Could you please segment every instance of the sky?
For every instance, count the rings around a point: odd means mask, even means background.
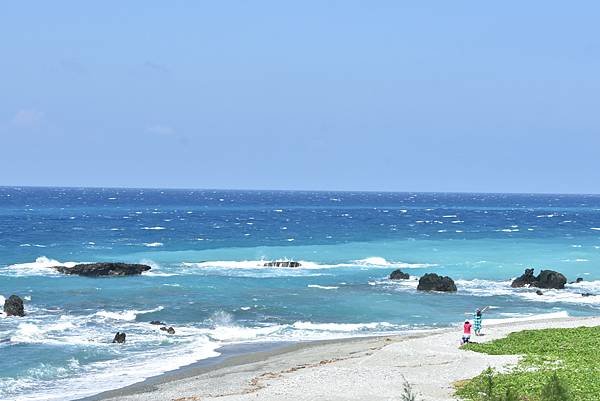
[[[3,3],[0,9],[0,185],[405,191],[600,193],[600,3],[593,1],[418,2],[398,1],[100,1],[23,1]]]

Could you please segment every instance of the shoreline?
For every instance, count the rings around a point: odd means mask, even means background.
[[[141,393],[147,393],[161,385],[185,379],[196,377],[210,372],[233,367],[261,362],[279,356],[317,347],[325,347],[348,343],[361,343],[388,338],[407,339],[430,335],[450,330],[454,331],[454,328],[445,327],[437,329],[417,330],[410,330],[400,333],[396,332],[389,335],[370,335],[319,340],[303,341],[283,341],[244,343],[226,345],[216,350],[221,355],[204,359],[198,361],[155,376],[149,377],[139,382],[72,400],[76,401],[97,401],[118,399],[118,397]]]
[[[476,376],[488,366],[501,370],[518,362],[520,357],[482,354],[459,349],[460,327],[452,327],[412,333],[295,343],[244,344],[224,348],[221,356],[201,361],[125,387],[78,399],[78,401],[155,401],[162,400],[181,401],[218,400],[231,401],[288,399],[293,400],[388,400],[396,398],[401,394],[404,377],[424,401],[453,401],[453,383]],[[600,326],[600,317],[556,317],[513,321],[484,323],[485,336],[472,338],[478,342],[485,342],[506,336],[511,332],[534,329],[588,326]]]

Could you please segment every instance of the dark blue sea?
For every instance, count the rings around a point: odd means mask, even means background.
[[[405,332],[455,325],[477,307],[490,306],[484,321],[571,315],[592,315],[600,313],[600,195],[558,195],[256,191],[27,188],[0,187],[0,304],[13,293],[25,299],[26,318],[0,316],[0,400],[69,400],[132,383],[206,358],[217,357],[222,346],[248,342],[301,341]],[[62,275],[48,267],[95,261],[139,262],[151,265],[151,271],[135,277],[91,278]],[[560,270],[569,280],[584,279],[580,284],[568,284],[566,290],[545,290],[542,297],[529,288],[511,289],[510,280],[527,268]],[[452,276],[458,287],[458,293],[417,293],[417,277],[429,272]],[[265,260],[299,260],[301,268],[264,268]],[[410,274],[413,279],[397,282],[386,279],[397,267]],[[177,330],[171,336],[148,322],[159,319]],[[117,331],[127,332],[127,342],[119,346],[110,342]]]

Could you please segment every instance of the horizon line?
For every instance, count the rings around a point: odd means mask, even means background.
[[[68,185],[64,186],[48,185],[0,185],[0,188],[19,188],[42,189],[103,189],[126,190],[151,190],[174,191],[232,191],[255,192],[325,192],[346,193],[400,193],[411,194],[415,193],[420,194],[470,194],[493,195],[567,195],[594,196],[600,195],[600,193],[581,193],[573,192],[569,193],[551,192],[507,192],[463,191],[419,191],[397,190],[367,190],[305,189],[282,189],[220,188],[204,188],[182,187],[161,187],[109,186],[76,186]]]

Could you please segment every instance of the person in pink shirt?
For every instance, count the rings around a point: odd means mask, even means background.
[[[463,333],[462,340],[462,344],[469,343],[470,341],[472,324],[467,320],[466,320],[463,326]]]

